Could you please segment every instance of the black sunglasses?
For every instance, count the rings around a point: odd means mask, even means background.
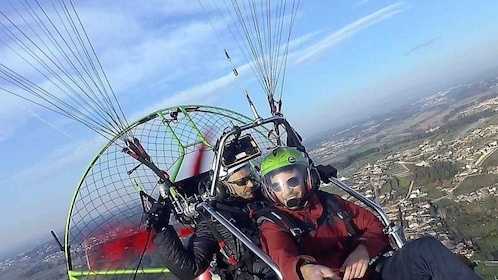
[[[297,177],[290,177],[285,183],[288,187],[293,188],[299,185],[301,180]],[[272,183],[270,186],[273,192],[278,192],[282,191],[283,187],[283,184],[280,182],[275,182],[277,183]]]
[[[256,179],[254,175],[251,174],[247,175],[247,176],[234,181],[228,181],[228,183],[233,184],[235,184],[239,186],[246,186],[249,181],[253,181]]]

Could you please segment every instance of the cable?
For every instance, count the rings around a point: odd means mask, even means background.
[[[139,259],[139,261],[135,270],[134,277],[133,275],[133,280],[135,280],[142,261],[144,256],[147,249],[148,243],[150,239],[151,231],[151,230],[149,227],[147,230],[147,237],[144,248]]]
[[[220,7],[215,3],[214,4],[224,22],[235,41],[248,61],[251,68],[268,97],[272,113],[275,114],[280,108],[281,100],[283,93],[283,84],[285,77],[291,32],[293,28],[299,4],[299,0],[288,1],[284,0],[280,1],[270,0],[248,0],[244,1],[230,0],[224,0],[223,3],[226,9],[222,11]],[[280,92],[278,106],[275,106],[273,97],[279,88]],[[287,34],[284,40],[284,34]],[[224,14],[228,14],[228,18]]]
[[[81,123],[110,140],[124,133],[133,138],[132,132],[125,130],[129,127],[122,108],[118,101],[76,9],[71,0],[54,0],[50,2],[52,6],[44,6],[37,0],[31,2],[25,1],[9,2],[12,8],[13,16],[0,11],[0,32],[4,35],[0,40],[11,52],[21,60],[5,60],[0,63],[0,78],[10,83],[13,87],[1,86],[0,90],[38,105]],[[26,72],[25,76],[17,72],[16,68]],[[33,70],[37,76],[32,74]]]

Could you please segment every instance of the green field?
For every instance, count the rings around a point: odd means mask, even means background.
[[[479,248],[479,253],[474,256],[472,260],[494,260],[493,253],[497,255],[498,245],[498,235],[494,234],[484,238],[477,240],[477,244]],[[485,279],[494,279],[493,277],[498,275],[498,267],[487,266],[483,264],[479,264],[475,269],[476,273]]]
[[[406,177],[401,177],[397,178],[399,179],[399,184],[401,188],[405,188],[408,189],[412,180],[412,177],[410,176],[404,176]]]
[[[375,143],[370,143],[372,144],[367,144],[352,148],[342,153],[338,154],[334,156],[334,160],[339,160],[347,158],[349,156],[367,151],[368,149],[381,147],[382,145],[383,144]]]
[[[407,124],[414,125],[423,125],[426,129],[427,127],[426,126],[430,123],[434,123],[433,119],[440,114],[439,111],[436,111],[432,110],[430,111],[426,111],[419,114],[415,116],[410,119],[405,121]]]
[[[348,195],[349,197],[349,194],[332,184],[332,186],[328,186],[322,187],[320,189],[326,192],[327,192],[341,196]]]
[[[439,209],[444,213],[445,218],[444,220],[450,230],[457,239],[472,239],[477,247],[476,253],[472,258],[473,261],[478,260],[493,260],[498,250],[498,237],[497,233],[498,225],[498,221],[493,213],[487,214],[479,211],[479,206],[475,204],[456,203],[446,199],[443,199],[437,203]],[[481,264],[475,268],[476,273],[484,279],[494,280],[494,276],[498,275],[498,267],[492,267]]]
[[[401,133],[399,134],[391,134],[384,137],[379,141],[379,143],[386,144],[391,143],[402,140],[409,135],[406,133]]]
[[[484,122],[482,126],[492,125],[494,124],[498,124],[498,115],[497,115],[489,117],[485,122]]]
[[[476,203],[454,202],[449,203],[443,201],[444,207],[439,206],[439,211],[444,218],[449,228],[456,233],[456,239],[463,238],[471,238],[479,240],[479,238],[485,238],[494,235],[498,232],[498,219],[496,219],[495,211],[490,211],[483,208],[481,204]],[[488,252],[492,250],[492,248],[482,248],[483,252]]]
[[[489,196],[484,199],[483,198],[482,204],[484,208],[484,209],[489,210],[495,210],[498,204],[497,203],[497,197],[493,196]]]
[[[477,190],[484,187],[491,186],[498,183],[498,174],[484,174],[482,175],[470,176],[464,179],[460,184],[453,192],[454,195],[467,194],[468,194]]]
[[[483,148],[488,144],[493,141],[497,140],[496,136],[488,136],[490,137],[477,138],[473,143],[474,146],[481,148]]]
[[[380,190],[380,194],[384,194],[386,193],[393,192],[394,196],[393,198],[397,198],[406,197],[407,193],[408,193],[409,187],[411,181],[411,177],[409,176],[401,177],[399,178],[395,176],[390,176],[387,180],[383,185]]]
[[[384,171],[384,174],[389,175],[393,175],[404,172],[407,169],[405,169],[399,164],[394,164],[392,168]]]
[[[400,151],[408,149],[412,149],[417,147],[423,143],[423,142],[428,139],[420,139],[416,140],[399,144],[391,148],[392,153],[393,152],[396,151]]]
[[[428,198],[433,199],[439,198],[447,194],[437,189],[434,184],[427,184],[425,185],[420,186],[416,187],[418,188],[423,192],[427,192],[427,196]]]
[[[488,167],[494,166],[498,166],[498,150],[497,150],[487,158],[484,161],[481,165],[484,169]]]
[[[381,195],[382,194],[390,192],[392,188],[391,187],[389,183],[387,182],[383,184],[380,190]]]
[[[486,265],[480,264],[473,270],[482,278],[486,280],[493,280],[497,278],[493,278],[498,275],[498,267],[484,266]]]
[[[435,203],[439,208],[444,208],[449,206],[453,204],[454,202],[452,200],[445,198],[440,200]]]
[[[458,130],[446,131],[442,131],[431,138],[431,141],[435,141],[436,142],[439,140],[443,140],[443,142],[449,142],[455,140],[461,131],[461,129],[456,129]]]
[[[356,165],[361,166],[359,167],[366,165],[370,163],[371,164],[378,160],[384,159],[386,155],[384,153],[380,152],[381,153],[377,153],[373,154],[367,158],[364,158],[359,160],[351,165],[352,167],[353,165],[356,169]]]

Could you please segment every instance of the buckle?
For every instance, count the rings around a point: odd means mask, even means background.
[[[293,236],[297,237],[301,237],[301,235],[305,232],[300,228],[296,227],[294,228],[290,228],[289,230]]]

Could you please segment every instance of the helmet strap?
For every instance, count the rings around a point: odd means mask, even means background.
[[[235,194],[235,193],[232,187],[228,182],[224,181],[222,183],[225,187],[227,191],[227,194],[229,194],[229,196],[234,196]]]

